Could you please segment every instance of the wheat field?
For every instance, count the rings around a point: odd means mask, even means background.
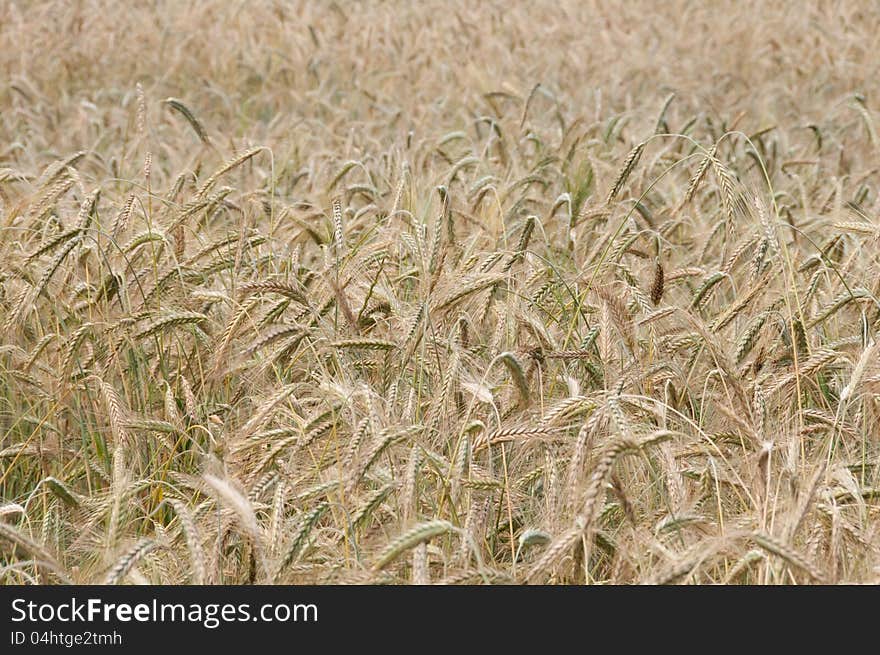
[[[0,9],[0,584],[789,584],[880,582],[880,201],[880,59],[880,7],[864,2],[443,2],[11,1]]]

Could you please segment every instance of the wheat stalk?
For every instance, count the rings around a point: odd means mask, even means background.
[[[454,530],[452,524],[444,520],[433,520],[415,526],[392,541],[378,554],[373,565],[373,571],[382,570],[403,553],[425,542]]]

